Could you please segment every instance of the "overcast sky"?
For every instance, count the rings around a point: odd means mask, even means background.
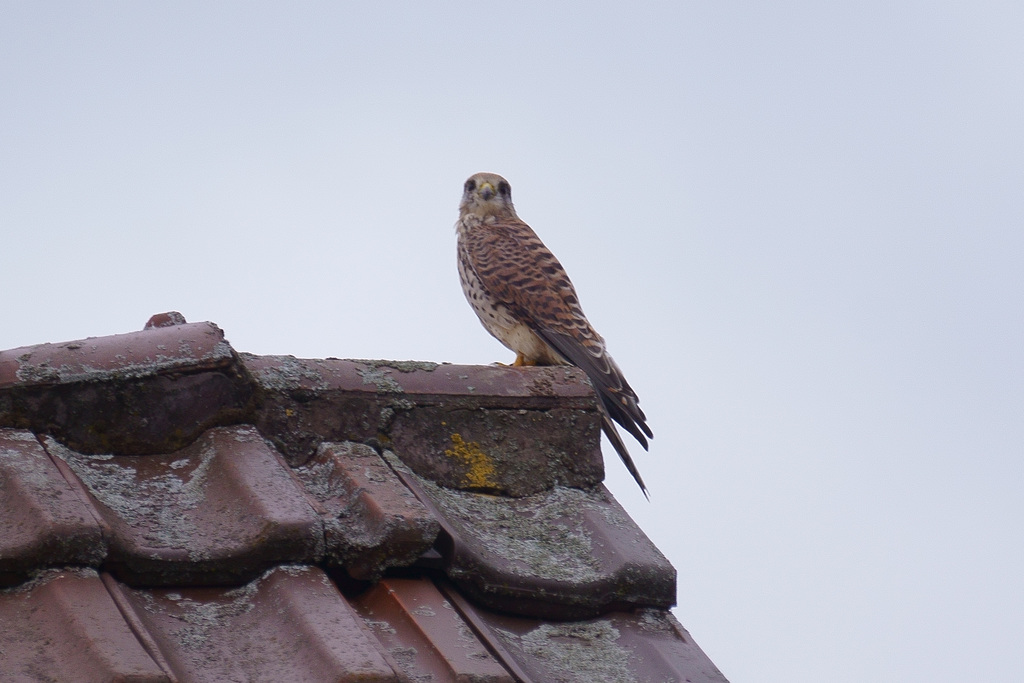
[[[0,349],[135,331],[154,313],[177,309],[191,322],[214,320],[237,350],[256,353],[488,363],[513,357],[481,327],[462,295],[456,270],[454,222],[464,179],[487,170],[509,178],[517,208],[567,267],[587,313],[639,394],[656,435],[650,454],[632,448],[653,500],[648,504],[606,444],[608,486],[680,572],[678,618],[733,682],[1024,681],[1024,291],[1024,4],[1017,2],[833,2],[497,3],[364,3],[41,3],[0,1]]]

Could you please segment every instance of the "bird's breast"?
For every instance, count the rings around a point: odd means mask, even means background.
[[[509,349],[524,356],[528,361],[544,365],[561,364],[565,362],[553,349],[536,334],[527,322],[517,318],[508,307],[493,297],[484,286],[462,253],[460,251],[459,266],[460,278],[464,294],[476,314],[487,331]]]

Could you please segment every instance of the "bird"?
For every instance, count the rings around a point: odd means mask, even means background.
[[[614,423],[618,423],[647,450],[653,434],[639,405],[639,399],[606,349],[605,341],[585,317],[575,289],[561,264],[528,224],[518,217],[512,201],[510,184],[504,177],[492,173],[477,173],[466,180],[456,225],[459,275],[465,296],[487,331],[516,354],[513,366],[550,365],[575,365],[587,375],[598,396],[603,431],[645,496],[649,498],[647,488]]]

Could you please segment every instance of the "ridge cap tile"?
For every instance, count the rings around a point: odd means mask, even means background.
[[[58,385],[119,379],[136,379],[169,372],[211,369],[228,365],[232,362],[234,353],[222,330],[212,322],[203,322],[152,328],[140,331],[55,343],[47,343],[0,351],[0,389],[17,386],[26,387]]]
[[[565,368],[503,368],[439,365],[424,369],[422,363],[381,361],[305,360],[287,356],[256,356],[238,354],[247,375],[252,378],[258,407],[255,422],[262,432],[270,436],[291,466],[302,465],[314,456],[320,443],[349,441],[382,444],[400,453],[408,464],[423,475],[456,487],[467,474],[467,464],[458,458],[466,454],[460,445],[477,442],[493,462],[491,469],[498,477],[469,479],[471,486],[507,491],[510,495],[525,495],[559,482],[583,486],[600,482],[604,472],[600,449],[600,416],[595,395],[582,374]],[[439,457],[448,451],[457,454],[452,458]]]
[[[417,406],[414,410],[396,411],[388,426],[384,444],[421,477],[448,488],[521,497],[547,490],[557,484],[576,487],[592,487],[604,479],[604,465],[600,448],[601,428],[598,410],[554,406],[548,409],[494,408],[482,409],[447,404],[436,406]]]
[[[534,399],[548,402],[554,396],[562,400],[584,400],[588,402],[593,398],[593,390],[584,373],[573,366],[544,366],[511,368],[505,366],[440,364],[428,361],[401,361],[381,359],[308,359],[287,355],[262,355],[240,352],[238,356],[255,380],[271,391],[342,391],[371,394],[411,394],[422,397],[494,397],[510,401],[518,399]]]
[[[243,421],[252,411],[253,386],[220,328],[210,322],[157,327],[125,334],[0,351],[0,426],[28,428],[38,433],[49,433],[79,452],[132,454],[163,453],[188,445],[209,427]]]

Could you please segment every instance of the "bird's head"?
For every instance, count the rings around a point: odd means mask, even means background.
[[[507,217],[515,217],[516,213],[511,199],[511,187],[507,180],[497,174],[489,173],[479,173],[472,176],[465,182],[463,198],[460,204],[460,211],[462,215],[471,214],[483,218],[488,216]]]

